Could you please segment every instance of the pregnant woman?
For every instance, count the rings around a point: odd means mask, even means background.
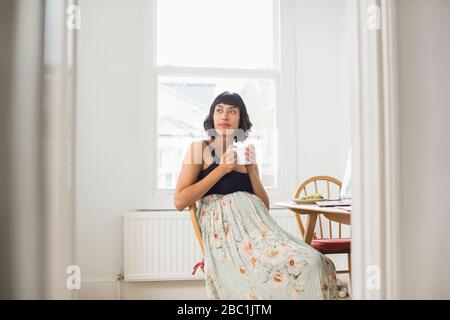
[[[294,237],[282,229],[269,214],[269,199],[260,179],[254,148],[251,144],[246,149],[245,155],[249,164],[241,165],[236,162],[236,154],[231,147],[235,139],[245,140],[246,134],[252,125],[242,98],[236,93],[225,92],[216,97],[204,122],[204,127],[210,138],[204,141],[193,142],[185,156],[176,189],[174,201],[177,210],[181,210],[198,201],[197,216],[202,231],[205,253],[206,286],[208,299],[337,299],[335,267],[331,260],[301,240]]]

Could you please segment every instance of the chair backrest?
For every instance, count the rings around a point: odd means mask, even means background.
[[[332,177],[326,176],[314,176],[304,181],[297,189],[295,194],[295,198],[298,199],[309,194],[314,193],[321,193],[325,199],[332,199],[332,194],[336,194],[335,198],[338,198],[340,194],[342,183],[337,179]],[[320,232],[320,237],[323,238],[323,227],[321,215],[318,215]],[[333,238],[332,220],[328,219],[327,218],[329,227],[329,237]],[[337,222],[339,229],[338,234],[340,239],[342,236],[342,223]],[[326,192],[323,192],[323,186],[324,182],[326,185]],[[332,193],[334,187],[337,192]]]
[[[197,215],[197,208],[196,203],[195,203],[190,206],[189,207],[190,216],[192,224],[194,228],[195,233],[199,243],[203,256],[204,258],[205,254],[205,250],[203,244],[202,238],[202,234],[200,226],[198,222]]]

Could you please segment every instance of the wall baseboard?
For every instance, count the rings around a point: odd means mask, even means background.
[[[82,282],[81,289],[75,290],[74,297],[75,300],[161,300],[207,300],[206,289],[204,280],[188,280],[184,281],[160,281],[138,282],[133,283],[120,281],[120,292],[118,289],[118,283],[115,281],[96,281]]]

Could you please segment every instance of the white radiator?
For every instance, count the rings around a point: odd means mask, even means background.
[[[124,273],[125,281],[156,281],[205,279],[202,271],[198,269],[194,277],[191,273],[195,263],[201,260],[201,251],[194,232],[188,212],[168,212],[137,211],[124,214]],[[282,228],[300,238],[299,230],[292,213],[287,211],[275,210],[271,214]]]

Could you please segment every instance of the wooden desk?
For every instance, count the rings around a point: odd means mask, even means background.
[[[295,217],[297,221],[304,240],[307,244],[311,244],[312,238],[314,231],[318,215],[323,214],[327,218],[334,221],[349,225],[350,223],[350,218],[351,212],[333,207],[320,207],[315,204],[297,204],[292,201],[287,201],[285,202],[277,202],[273,205],[285,208],[287,208],[295,213]],[[307,221],[306,232],[305,232],[302,221],[301,222],[300,214],[304,214],[308,215]]]

